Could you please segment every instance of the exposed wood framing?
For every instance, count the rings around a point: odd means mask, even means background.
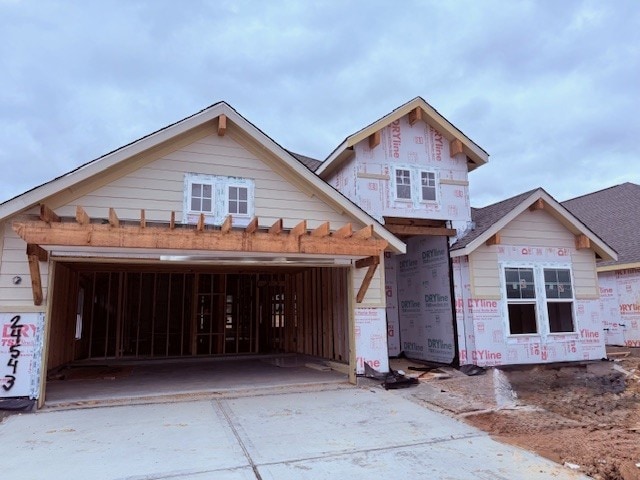
[[[452,139],[450,143],[450,157],[454,158],[453,157],[458,154],[463,153],[463,146],[462,142],[458,139]]]
[[[540,198],[536,200],[529,208],[530,211],[541,210],[545,209],[544,208],[544,201]]]
[[[588,238],[585,234],[575,235],[575,241],[576,249],[580,250],[583,249],[587,249],[591,248],[591,243],[589,237]]]
[[[330,226],[329,222],[325,222],[319,226],[311,232],[311,236],[316,237],[325,237],[329,235],[330,233]]]
[[[59,216],[48,207],[44,204],[40,204],[40,219],[45,222],[47,223],[56,222],[60,222],[60,220]]]
[[[217,129],[218,136],[224,136],[226,132],[227,124],[227,119],[226,115],[222,114],[218,117],[218,131]]]
[[[169,228],[172,230],[175,229],[175,211],[171,211],[170,222]]]
[[[120,224],[119,219],[116,212],[114,208],[109,208],[109,224],[113,227],[119,227]]]
[[[500,233],[496,233],[487,240],[486,243],[487,246],[495,245],[499,245],[501,242]]]
[[[409,112],[408,116],[410,125],[412,126],[418,121],[422,120],[422,109],[419,107],[415,108]]]
[[[377,268],[380,262],[379,256],[371,256],[364,259],[357,260],[355,264],[356,268],[362,268],[369,267],[366,274],[356,296],[356,303],[362,303]]]
[[[140,226],[120,224],[117,228],[106,222],[95,222],[77,223],[65,221],[50,224],[43,221],[15,221],[12,227],[27,244],[41,245],[58,245],[109,248],[134,248],[279,253],[296,253],[356,256],[379,256],[387,246],[387,241],[373,237],[373,225],[369,225],[352,234],[351,225],[347,224],[331,235],[328,223],[321,225],[311,232],[307,232],[307,221],[303,220],[286,234],[280,235],[283,221],[279,220],[267,231],[257,229],[257,219],[255,229],[232,229],[230,215],[225,222],[226,226],[218,230],[204,228],[204,215],[202,215],[196,229],[173,228],[166,224],[161,226],[151,225],[145,228],[142,221]]]
[[[258,230],[259,223],[258,218],[259,217],[253,217],[245,229],[245,232],[251,234],[249,233],[253,233]]]
[[[403,236],[414,236],[418,235],[437,236],[454,236],[458,233],[453,229],[442,227],[417,226],[411,225],[392,225],[385,225],[388,231],[396,235]]]
[[[28,244],[26,252],[27,253],[31,282],[34,305],[38,306],[42,304],[43,300],[43,294],[42,285],[39,262],[48,260],[48,253],[38,245]]]
[[[379,130],[370,135],[369,138],[369,149],[373,149],[380,144],[381,138],[381,131]]]
[[[268,233],[272,235],[276,235],[280,234],[283,230],[283,219],[277,219],[272,225],[269,229]]]
[[[140,214],[140,228],[146,228],[146,214],[144,209],[141,209]]]
[[[90,223],[90,218],[86,212],[81,206],[77,206],[76,209],[76,219],[77,223],[81,225],[85,225]]]
[[[232,225],[232,215],[227,215],[221,226],[221,232],[223,233],[227,233],[231,231]]]

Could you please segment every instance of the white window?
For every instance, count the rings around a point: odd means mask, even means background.
[[[411,174],[410,170],[400,169],[395,169],[396,187],[396,199],[401,200],[411,200],[412,197],[411,192]]]
[[[234,215],[240,215],[244,216],[248,215],[249,209],[249,190],[247,186],[233,185],[229,185],[228,190],[228,213]]]
[[[575,326],[573,306],[573,292],[570,267],[518,266],[506,266],[504,270],[504,287],[506,291],[507,309],[510,335],[533,334],[538,334],[540,330],[539,325],[543,324],[548,327],[548,333],[568,333],[575,332]]]
[[[425,202],[430,201],[437,201],[436,190],[436,173],[432,171],[420,171],[421,181],[421,201]]]
[[[186,173],[184,179],[184,200],[183,223],[197,223],[202,213],[205,217],[205,223],[209,225],[221,225],[229,214],[233,216],[233,226],[246,226],[254,214],[254,195],[255,183],[253,179],[191,173]]]

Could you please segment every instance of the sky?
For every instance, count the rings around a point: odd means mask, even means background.
[[[567,0],[353,1],[132,0],[102,1],[0,0],[0,203],[223,99],[286,149],[323,160],[346,137],[419,95],[489,154],[489,163],[469,174],[471,205],[480,207],[540,186],[560,201],[628,181],[640,184],[640,3],[636,0],[596,1]]]

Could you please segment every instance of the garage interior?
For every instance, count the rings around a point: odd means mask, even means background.
[[[349,359],[349,269],[342,267],[297,266],[285,267],[218,267],[191,265],[114,264],[58,261],[55,267],[47,358],[46,403],[115,397],[124,392],[129,396],[201,390],[281,385],[323,381],[346,381],[346,375],[329,369],[308,368],[329,361],[346,372]]]

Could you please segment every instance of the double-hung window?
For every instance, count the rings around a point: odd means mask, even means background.
[[[420,171],[421,181],[421,202],[435,201],[437,200],[436,191],[436,173],[432,171]]]
[[[248,215],[249,209],[249,189],[247,186],[237,185],[228,185],[228,213],[234,215],[240,215],[244,216]]]
[[[396,187],[396,200],[412,200],[411,187],[411,171],[404,169],[395,169]]]
[[[509,330],[510,335],[531,334],[540,334],[540,325],[545,325],[550,333],[566,333],[575,332],[573,287],[570,268],[559,268],[543,266],[509,266],[504,268],[504,287],[505,285]]]
[[[190,187],[190,212],[210,213],[213,211],[214,195],[213,183],[208,183],[191,182]]]
[[[186,173],[184,179],[184,200],[183,223],[197,223],[202,213],[206,224],[220,225],[229,214],[233,217],[233,226],[246,226],[254,214],[254,195],[255,183],[253,179],[193,173]]]

